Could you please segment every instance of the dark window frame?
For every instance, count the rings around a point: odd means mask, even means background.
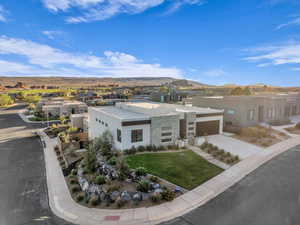
[[[121,143],[122,143],[122,133],[120,129],[117,129],[117,141]]]
[[[142,142],[143,140],[143,129],[133,129],[135,130],[131,130],[131,143],[133,143]]]
[[[166,139],[161,139],[161,142],[164,143],[171,142],[172,140],[172,138],[164,138]]]

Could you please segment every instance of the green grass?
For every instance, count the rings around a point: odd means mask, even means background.
[[[160,153],[142,154],[134,155],[126,157],[126,161],[131,168],[145,167],[147,170],[147,172],[160,177],[180,186],[190,190],[198,186],[208,180],[217,175],[224,170],[210,163],[195,153],[190,150],[184,152],[166,153]]]

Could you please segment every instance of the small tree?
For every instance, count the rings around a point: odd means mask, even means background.
[[[96,155],[95,151],[94,151],[90,148],[89,147],[85,155],[84,162],[85,166],[88,171],[88,172],[92,172],[95,171],[96,167]]]
[[[101,148],[101,152],[104,156],[108,156],[112,154],[112,153],[111,149],[112,151],[113,142],[113,138],[112,134],[108,131],[105,131],[102,136],[103,143],[102,144]]]

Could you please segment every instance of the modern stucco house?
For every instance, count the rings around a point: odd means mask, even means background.
[[[115,147],[120,150],[129,149],[133,147],[152,145],[158,146],[176,144],[179,139],[191,139],[202,136],[222,133],[223,127],[223,110],[217,110],[206,108],[191,107],[182,105],[155,103],[151,102],[125,102],[123,103],[118,103],[114,106],[98,107],[89,107],[89,136],[90,140],[98,137],[108,130],[113,135]]]
[[[87,112],[88,108],[86,104],[82,102],[76,101],[69,101],[63,100],[65,101],[46,101],[39,103],[39,106],[37,107],[41,108],[41,113],[42,111],[45,115],[54,116],[69,116],[72,114],[79,114]]]
[[[276,95],[265,95],[243,96],[223,96],[205,97],[197,96],[193,97],[191,102],[193,106],[204,107],[209,107],[224,110],[224,122],[225,126],[230,125],[242,127],[253,126],[263,122],[269,123],[270,122],[281,121],[283,122],[289,120],[290,115],[291,116],[300,114],[300,94],[278,94]]]

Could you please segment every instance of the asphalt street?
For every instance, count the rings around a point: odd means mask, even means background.
[[[31,132],[42,126],[36,124],[32,125],[28,125],[22,121],[16,113],[23,106],[18,106],[7,110],[0,111],[0,225],[65,225],[70,224],[53,215],[49,207],[47,195],[47,189],[42,145],[38,137],[34,136]]]

